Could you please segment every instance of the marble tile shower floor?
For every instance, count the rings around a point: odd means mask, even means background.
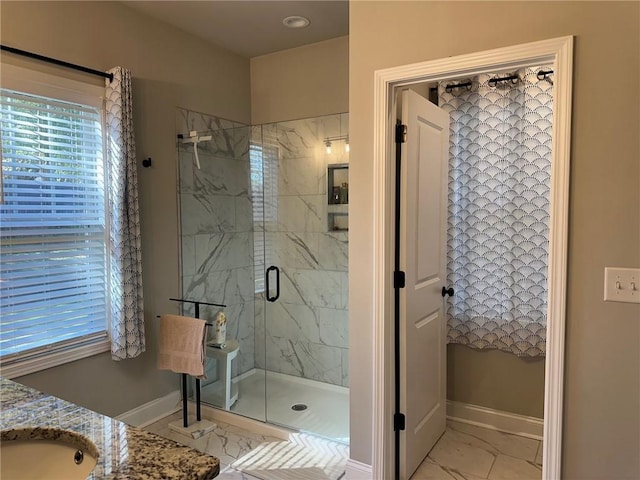
[[[542,442],[537,440],[487,429],[454,421],[448,421],[446,431],[411,478],[413,480],[540,480],[542,476]]]

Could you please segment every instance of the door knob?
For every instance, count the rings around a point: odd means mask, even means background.
[[[453,296],[454,296],[454,289],[450,287],[450,288],[447,289],[444,285],[442,288],[442,296],[445,297],[446,295]]]

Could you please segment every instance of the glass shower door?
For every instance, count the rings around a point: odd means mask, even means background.
[[[348,272],[348,115],[341,114],[262,126],[263,146],[265,282],[265,325],[266,421],[348,443]]]

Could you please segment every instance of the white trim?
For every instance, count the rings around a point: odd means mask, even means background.
[[[64,77],[49,74],[38,71],[20,67],[10,64],[2,63],[0,70],[0,84],[1,88],[37,95],[58,100],[92,106],[102,110],[105,93],[104,87],[69,79]]]
[[[346,465],[345,472],[345,480],[371,480],[373,476],[372,466],[350,459],[349,459]]]
[[[181,395],[179,390],[175,390],[164,396],[153,400],[121,414],[115,418],[120,421],[136,427],[145,427],[180,410],[181,406]]]
[[[373,307],[372,316],[374,324],[373,365],[373,478],[393,478],[393,431],[391,426],[393,377],[391,321],[393,304],[391,251],[393,247],[390,233],[393,229],[392,143],[391,132],[394,123],[395,105],[392,96],[397,86],[477,74],[494,70],[503,70],[535,64],[553,64],[555,85],[551,185],[549,273],[549,291],[545,388],[544,449],[543,478],[547,480],[559,479],[561,462],[566,284],[571,113],[573,36],[553,39],[374,71],[373,219]]]
[[[25,358],[5,366],[0,366],[0,376],[11,379],[57,366],[109,351],[110,349],[110,342],[105,332],[105,338],[94,342],[50,353]]]
[[[487,429],[494,430],[538,440],[542,440],[543,436],[543,419],[511,413],[466,403],[451,401],[447,401],[447,419],[482,427]]]
[[[256,373],[259,373],[260,371],[264,372],[264,370],[255,368],[253,368],[249,370],[232,378],[231,381],[234,383],[238,383],[243,380],[251,376]]]
[[[227,411],[201,403],[201,408],[202,418],[231,424],[258,434],[260,435],[271,436],[287,441],[289,440],[289,436],[297,432],[284,428],[246,417],[232,411]],[[189,411],[195,411],[195,402],[189,400]]]

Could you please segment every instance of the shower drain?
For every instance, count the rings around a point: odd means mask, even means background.
[[[295,411],[302,411],[307,409],[308,408],[307,405],[300,403],[292,405],[291,409]]]

